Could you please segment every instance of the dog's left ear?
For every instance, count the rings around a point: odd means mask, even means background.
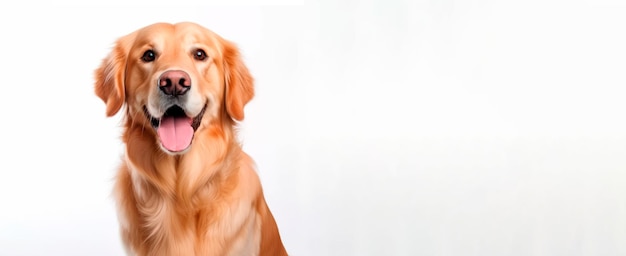
[[[244,64],[237,47],[232,43],[224,40],[224,49],[223,53],[225,89],[225,104],[227,112],[232,118],[238,121],[242,121],[244,118],[244,107],[254,96],[254,81],[248,69]]]
[[[130,46],[135,37],[135,33],[132,33],[117,40],[114,48],[102,62],[100,66],[95,72],[95,94],[105,102],[106,106],[106,115],[110,117],[116,114],[121,108],[125,100],[125,70]]]

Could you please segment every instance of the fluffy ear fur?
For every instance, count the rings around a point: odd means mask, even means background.
[[[227,112],[234,120],[241,121],[244,119],[244,106],[254,97],[254,81],[248,69],[244,64],[237,47],[232,43],[224,40],[224,61],[225,87],[225,104]]]
[[[130,45],[134,39],[134,34],[130,34],[117,40],[115,47],[103,61],[99,68],[95,72],[95,94],[105,102],[106,106],[106,115],[110,117],[116,114],[121,108],[125,100],[125,84],[124,86],[126,64]]]

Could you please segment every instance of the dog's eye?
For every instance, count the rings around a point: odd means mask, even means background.
[[[208,57],[204,50],[200,49],[197,49],[194,53],[194,57],[196,60],[203,61]]]
[[[148,50],[146,51],[145,51],[141,59],[145,62],[151,62],[155,60],[156,56],[155,52],[152,50]]]

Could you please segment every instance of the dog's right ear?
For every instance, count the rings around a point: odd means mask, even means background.
[[[121,108],[125,101],[125,71],[128,58],[128,55],[131,45],[135,38],[135,33],[132,33],[117,40],[117,41],[113,49],[109,54],[102,62],[100,66],[95,72],[95,94],[105,102],[106,106],[106,114],[108,118],[116,114]]]

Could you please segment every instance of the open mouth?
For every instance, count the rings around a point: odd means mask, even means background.
[[[161,118],[156,118],[151,115],[150,114],[145,106],[143,107],[144,113],[149,120],[151,124],[156,130],[162,146],[169,151],[174,152],[178,152],[183,151],[190,146],[195,132],[198,128],[201,122],[202,117],[207,107],[206,103],[205,105],[199,114],[192,118],[187,116],[183,108],[177,105],[174,105],[167,109]]]

